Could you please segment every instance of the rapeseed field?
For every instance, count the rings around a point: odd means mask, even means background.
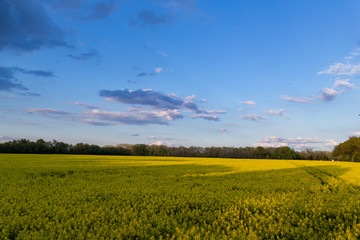
[[[0,239],[356,239],[360,238],[360,165],[356,163],[313,161],[198,158],[61,155],[40,155],[0,154]]]

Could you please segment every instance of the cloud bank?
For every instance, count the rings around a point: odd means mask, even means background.
[[[253,144],[256,148],[257,146],[268,147],[277,147],[288,146],[297,150],[303,150],[309,148],[314,148],[314,149],[318,148],[323,149],[332,150],[332,148],[338,144],[337,142],[331,139],[327,139],[323,140],[320,139],[315,137],[313,138],[306,138],[298,137],[294,139],[290,138],[276,137],[278,136],[270,136],[272,137],[267,137],[263,139],[260,142]]]
[[[27,113],[38,114],[50,118],[59,117],[63,117],[69,120],[100,126],[119,124],[142,125],[152,124],[167,125],[172,121],[186,117],[180,110],[194,113],[190,117],[194,119],[199,118],[211,121],[219,121],[217,114],[223,114],[227,111],[221,110],[209,110],[199,108],[195,102],[195,96],[183,97],[179,97],[174,94],[167,94],[148,89],[131,90],[125,89],[112,91],[108,90],[100,90],[99,95],[110,101],[114,101],[119,103],[133,105],[127,109],[127,112],[113,111],[101,111],[99,106],[78,102],[71,102],[66,104],[69,104],[84,107],[92,110],[77,113],[73,113],[47,108],[31,108],[27,109]]]

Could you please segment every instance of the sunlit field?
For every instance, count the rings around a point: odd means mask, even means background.
[[[0,154],[0,239],[195,239],[355,239],[360,237],[360,164],[341,162],[314,161],[234,159],[108,156]]]

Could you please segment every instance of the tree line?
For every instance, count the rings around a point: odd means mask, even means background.
[[[323,151],[315,151],[308,149],[299,152],[286,146],[273,148],[273,147],[264,148],[260,146],[256,147],[198,147],[194,146],[188,147],[181,146],[177,147],[170,147],[163,145],[155,145],[137,144],[133,145],[127,144],[121,144],[114,146],[101,146],[83,143],[78,143],[74,145],[54,140],[52,141],[44,141],[42,138],[35,141],[31,141],[26,139],[21,139],[19,140],[14,140],[3,143],[0,143],[0,153],[22,153],[45,154],[79,154],[102,155],[123,155],[146,156],[163,156],[186,157],[203,157],[226,158],[266,159],[296,159],[319,160],[330,160],[332,156],[331,152]],[[359,161],[360,159],[360,148],[359,150]]]
[[[333,157],[340,161],[347,161],[360,162],[360,137],[350,137],[348,140],[336,146],[333,151]]]

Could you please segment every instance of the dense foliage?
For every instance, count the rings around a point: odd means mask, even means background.
[[[82,143],[78,143],[75,145],[68,144],[63,142],[59,142],[55,140],[51,141],[44,141],[42,138],[34,142],[26,139],[22,139],[20,140],[15,140],[6,142],[0,144],[0,153],[25,153],[48,154],[82,154],[105,155],[130,155],[131,151],[130,150],[120,146],[107,146],[101,147],[97,145],[91,145]]]
[[[95,156],[63,155],[46,155],[0,154],[0,239],[358,239],[360,235],[360,187],[347,181],[348,173],[358,173],[360,166],[353,163],[277,160],[256,160],[189,158]],[[358,183],[359,174],[353,180]]]
[[[342,161],[349,161],[360,162],[360,137],[350,137],[348,140],[336,146],[333,151],[333,156]]]
[[[164,145],[155,145],[137,144],[133,145],[125,144],[114,146],[105,146],[101,147],[96,145],[91,145],[82,143],[78,143],[74,145],[68,144],[63,142],[59,142],[55,140],[47,142],[42,139],[40,139],[34,142],[24,139],[19,140],[15,140],[3,143],[0,143],[0,153],[21,153],[54,154],[79,154],[102,155],[123,155],[146,156],[165,156],[188,157],[206,157],[229,158],[262,159],[296,159],[319,160],[330,160],[330,153],[325,151],[314,151],[309,149],[299,152],[296,151],[286,146],[274,148],[254,147],[241,147],[237,148],[233,147],[196,147],[192,146],[187,148],[183,146],[175,147],[168,147]]]

